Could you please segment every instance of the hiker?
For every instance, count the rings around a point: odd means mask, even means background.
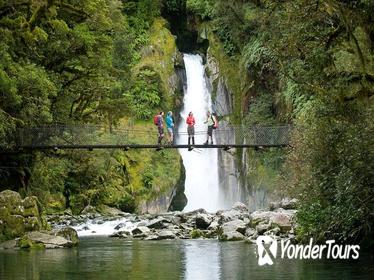
[[[212,146],[213,142],[213,136],[212,138],[213,133],[213,129],[216,122],[212,114],[211,114],[209,110],[207,113],[207,119],[204,123],[208,125],[207,138],[206,143],[205,141],[204,145],[208,145],[209,139],[210,137],[211,141],[210,143]]]
[[[195,145],[195,141],[194,137],[195,131],[194,127],[195,123],[195,119],[192,112],[189,112],[186,122],[188,126],[187,128],[188,136],[188,145],[191,146],[187,149],[190,151],[192,150],[191,143],[191,137],[192,139],[192,145]]]
[[[173,116],[171,111],[170,110],[167,114],[166,121],[167,130],[169,137],[169,141],[170,145],[173,144],[173,140],[174,136],[173,132],[174,128],[174,123]]]
[[[158,133],[158,145],[161,145],[161,142],[164,136],[164,119],[163,121],[164,112],[162,111],[161,111],[158,116],[157,114],[157,119],[156,123],[157,121]]]

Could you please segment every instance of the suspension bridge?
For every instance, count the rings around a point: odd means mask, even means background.
[[[186,148],[192,147],[187,145],[188,139],[187,131],[181,130],[174,131],[174,138],[179,140],[172,143],[165,141],[168,137],[165,128],[165,134],[164,141],[159,146],[157,143],[157,126],[149,129],[140,129],[133,126],[125,127],[109,127],[89,125],[50,125],[46,126],[25,128],[18,129],[14,140],[13,151],[63,149],[85,149],[89,150],[98,149],[158,149],[163,148],[167,149]],[[289,145],[289,138],[292,127],[288,125],[263,127],[265,126],[237,126],[225,125],[213,131],[214,137],[214,144],[204,145],[205,140],[200,143],[196,142],[193,147],[200,148],[220,148],[224,149],[239,148],[257,148],[284,147]],[[195,127],[195,136],[201,140],[207,133],[206,126]]]

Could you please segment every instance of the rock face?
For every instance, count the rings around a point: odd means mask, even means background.
[[[10,239],[21,236],[26,232],[39,230],[43,229],[43,222],[41,214],[41,209],[40,204],[35,196],[27,197],[22,200],[21,196],[16,192],[9,190],[5,190],[0,193],[0,239]]]

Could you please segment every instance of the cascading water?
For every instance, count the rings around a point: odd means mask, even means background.
[[[180,149],[180,152],[186,172],[185,189],[185,194],[188,200],[187,204],[184,211],[191,211],[199,208],[203,208],[208,211],[213,212],[225,208],[219,195],[218,156],[216,149],[196,149],[189,151],[186,149]],[[187,85],[184,96],[184,105],[181,114],[182,119],[179,125],[179,132],[185,133],[179,136],[177,140],[178,144],[187,144],[188,141],[186,119],[189,113],[192,112],[196,121],[195,130],[195,144],[202,144],[206,141],[207,129],[207,125],[205,124],[207,111],[212,111],[211,96],[207,88],[204,76],[204,67],[202,63],[202,58],[198,55],[185,54],[184,57],[187,79]]]

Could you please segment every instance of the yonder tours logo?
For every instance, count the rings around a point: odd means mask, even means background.
[[[328,240],[323,244],[313,244],[313,239],[311,238],[308,245],[300,244],[291,244],[291,240],[280,240],[280,258],[297,259],[320,259],[325,256],[328,259],[358,259],[360,247],[359,245],[349,245],[335,244],[335,240]],[[257,241],[256,239],[258,258],[258,263],[261,267],[266,264],[272,265],[277,257],[278,247],[278,241],[270,236],[258,236]]]

